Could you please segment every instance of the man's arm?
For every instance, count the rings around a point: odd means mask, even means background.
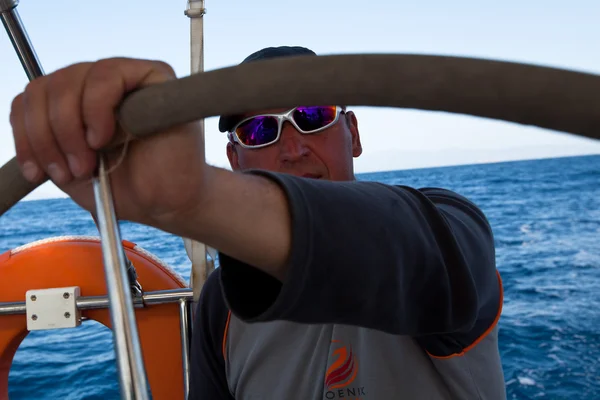
[[[302,179],[287,175],[255,171],[281,188],[290,209],[282,224],[289,223],[290,246],[283,279],[276,279],[265,267],[231,255],[221,247],[222,284],[226,300],[233,313],[247,321],[288,320],[309,323],[335,323],[359,325],[397,334],[423,335],[471,331],[478,321],[487,320],[492,323],[500,305],[500,290],[495,265],[495,252],[491,229],[483,213],[468,200],[452,192],[440,189],[417,190],[406,187],[397,187],[371,182],[333,182]],[[261,229],[260,224],[275,224],[274,219],[251,224],[246,241],[255,243],[256,250],[276,248],[283,235],[276,229],[271,232]],[[232,236],[239,235],[236,224],[231,224]],[[237,201],[253,201],[240,194]],[[489,327],[484,322],[481,333]],[[257,215],[248,215],[252,221]]]
[[[500,305],[500,288],[495,267],[495,252],[491,229],[483,213],[468,200],[447,190],[398,187],[372,182],[335,182],[306,179],[264,171],[254,171],[243,174],[224,171],[218,173],[219,184],[213,184],[212,200],[203,204],[203,209],[190,209],[187,215],[179,215],[171,232],[204,242],[220,251],[222,286],[227,305],[232,312],[245,321],[288,320],[307,323],[334,323],[358,325],[392,333],[419,336],[435,334],[467,332],[471,335],[482,334],[493,322]],[[479,322],[490,320],[489,324],[479,333]],[[161,224],[161,229],[170,230],[169,225]]]

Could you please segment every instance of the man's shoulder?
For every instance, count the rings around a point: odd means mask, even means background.
[[[400,193],[410,193],[424,196],[432,200],[442,201],[446,200],[462,202],[468,203],[474,205],[474,202],[462,194],[450,188],[438,186],[424,186],[424,187],[404,185],[398,183],[390,184],[376,181],[378,182],[370,182],[396,190]]]
[[[452,189],[443,187],[431,186],[421,187],[414,190],[417,190],[421,193],[429,198],[435,199],[439,201],[448,200],[452,201],[456,201],[469,204],[475,206],[474,202],[465,195],[458,192]]]
[[[481,207],[475,203],[475,201],[463,194],[447,188],[433,187],[418,188],[419,191],[437,206],[445,207],[449,207],[456,210],[460,210],[464,213],[471,216],[476,216],[480,219],[482,219],[489,225],[487,218]]]

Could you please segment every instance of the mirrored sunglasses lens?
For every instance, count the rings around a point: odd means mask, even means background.
[[[311,131],[322,128],[330,124],[334,121],[336,114],[336,106],[315,106],[313,107],[299,107],[294,111],[293,116],[294,120],[302,131]]]
[[[241,143],[248,146],[257,146],[266,144],[274,141],[277,137],[278,125],[277,119],[273,117],[255,117],[245,122],[238,127],[235,132]]]

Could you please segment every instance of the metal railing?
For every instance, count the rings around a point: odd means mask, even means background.
[[[144,293],[140,296],[133,296],[132,301],[134,307],[138,308],[151,307],[155,305],[170,304],[179,303],[180,323],[180,328],[184,393],[186,399],[189,392],[190,364],[190,349],[192,329],[192,310],[194,294],[192,288],[185,288],[183,289],[174,289],[154,291]],[[110,307],[110,301],[108,296],[83,296],[76,299],[76,307],[79,311],[105,309]],[[8,315],[23,315],[27,314],[26,301],[20,302],[0,302],[0,317]]]
[[[134,307],[141,308],[154,305],[178,303],[182,301],[191,302],[193,298],[193,293],[192,289],[187,288],[183,289],[174,289],[146,292],[140,297],[133,298]],[[77,309],[82,311],[87,310],[104,309],[109,307],[109,300],[108,296],[82,296],[76,300]],[[26,301],[21,302],[0,302],[0,316],[5,315],[11,315],[26,314]]]

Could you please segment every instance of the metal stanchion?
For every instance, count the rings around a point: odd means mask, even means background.
[[[191,323],[191,319],[189,303],[184,299],[179,299],[180,320],[181,338],[182,358],[182,362],[184,381],[184,393],[186,400],[189,392],[190,364],[190,343]]]
[[[112,195],[103,157],[100,157],[100,163],[98,177],[94,179],[93,185],[101,240],[113,333],[118,366],[122,399],[149,399],[149,392],[137,327],[124,254],[118,225],[112,200]]]
[[[193,291],[193,299],[187,302],[183,299],[180,303],[180,310],[182,345],[182,360],[184,376],[184,391],[187,399],[190,383],[190,344],[193,333],[192,326],[195,305],[197,304],[201,290],[209,275],[214,269],[214,260],[208,261],[209,248],[204,244],[188,238],[183,238],[185,249],[192,263],[190,275],[190,286]],[[190,70],[192,74],[204,71],[204,17],[206,10],[204,0],[188,0],[185,15],[190,18]],[[204,135],[205,126],[203,118],[199,122],[200,134]]]
[[[206,13],[205,0],[189,0],[185,11],[185,15],[190,18],[190,69],[192,74],[204,71],[204,27],[203,20]],[[208,257],[211,250],[205,244],[187,238],[183,238],[186,251],[192,263],[190,278],[190,287],[192,287],[194,292],[194,305],[198,302],[201,290],[207,278],[214,269],[214,257],[209,262]],[[200,135],[204,135],[205,130],[204,119],[199,120]]]
[[[3,24],[24,68],[29,80],[32,80],[44,74],[43,70],[23,25],[17,10],[19,0],[0,0],[0,13]]]

